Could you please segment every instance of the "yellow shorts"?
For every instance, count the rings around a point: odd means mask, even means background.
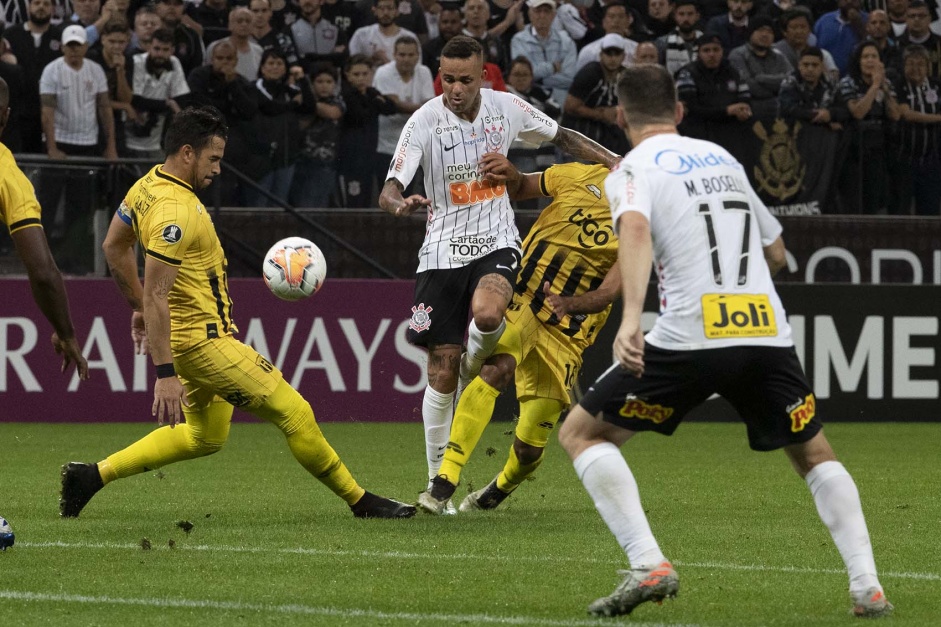
[[[215,401],[224,401],[234,406],[249,409],[260,407],[283,379],[282,373],[272,364],[252,348],[230,336],[226,336],[208,340],[179,355],[174,355],[174,367],[186,390],[191,407],[195,411],[208,406]]]
[[[558,327],[546,325],[536,317],[526,302],[520,301],[517,296],[506,313],[507,329],[494,352],[512,354],[517,360],[515,376],[518,401],[523,401],[529,398],[546,398],[558,400],[567,408],[570,404],[570,392],[576,381],[582,362],[582,352],[591,344],[584,340],[578,340],[564,335]]]

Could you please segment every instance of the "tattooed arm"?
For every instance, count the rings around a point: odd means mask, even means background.
[[[404,187],[401,182],[394,178],[390,178],[385,182],[379,198],[379,205],[381,209],[397,217],[407,216],[422,207],[430,206],[431,202],[420,195],[414,194],[406,198],[402,194]]]
[[[560,126],[556,135],[552,142],[562,150],[581,160],[605,165],[610,169],[615,167],[622,158],[619,156],[578,132]]]

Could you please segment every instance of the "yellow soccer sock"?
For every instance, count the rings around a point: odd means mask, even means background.
[[[98,463],[99,474],[105,484],[120,478],[124,478],[176,462],[208,455],[221,449],[227,439],[233,407],[227,403],[216,402],[198,411],[184,411],[187,421],[172,428],[168,426],[157,429],[121,451],[115,453]]]
[[[477,444],[492,416],[496,400],[500,392],[477,376],[467,387],[461,395],[452,423],[450,437],[439,474],[444,476],[450,483],[457,485],[463,468]]]
[[[282,381],[277,388],[268,398],[262,407],[252,410],[254,414],[273,423],[281,429],[295,458],[305,469],[350,505],[356,504],[366,491],[356,481],[322,433],[316,421],[310,404],[286,382]]]
[[[503,492],[510,493],[516,489],[519,485],[537,469],[544,459],[544,451],[534,463],[524,465],[520,463],[513,446],[511,445],[508,459],[503,469],[498,476],[496,482],[497,488]]]

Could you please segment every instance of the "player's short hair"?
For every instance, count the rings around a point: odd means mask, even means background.
[[[372,68],[373,64],[371,58],[363,54],[356,54],[349,57],[344,66],[344,71],[350,71],[354,65],[365,65]]]
[[[824,61],[824,56],[822,51],[819,47],[813,46],[809,46],[801,52],[800,57],[801,58],[808,56],[811,56],[817,58],[822,62]]]
[[[154,32],[152,36],[152,41],[158,41],[165,44],[168,44],[172,47],[174,44],[174,34],[170,29],[161,27]]]
[[[476,57],[483,60],[483,49],[480,43],[475,39],[471,37],[463,35],[457,35],[449,40],[442,49],[440,57],[445,58],[467,59],[472,57]]]
[[[413,45],[420,49],[419,42],[413,37],[409,35],[402,35],[395,40],[393,50],[397,50],[399,45]]]
[[[223,115],[217,108],[210,106],[189,107],[174,116],[168,128],[165,140],[165,149],[168,155],[173,155],[179,152],[184,146],[189,145],[198,153],[208,146],[214,137],[227,138],[228,128]]]
[[[100,38],[117,33],[123,34],[129,36],[129,30],[127,22],[120,18],[114,18],[116,19],[111,19],[105,23],[100,32]]]
[[[619,104],[624,111],[625,117],[629,125],[638,127],[667,122],[673,124],[677,99],[675,83],[667,69],[661,65],[645,64],[624,69],[618,82],[618,90]]]

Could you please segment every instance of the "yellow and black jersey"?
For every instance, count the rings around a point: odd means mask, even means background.
[[[0,143],[0,219],[6,226],[10,234],[28,227],[41,226],[41,211],[32,185],[29,180],[19,168],[12,154],[6,146]]]
[[[549,281],[553,292],[567,296],[578,295],[597,289],[617,259],[618,246],[610,216],[610,209],[604,191],[604,181],[610,170],[603,166],[572,163],[551,166],[540,177],[541,192],[555,199],[542,212],[523,243],[523,260],[515,290],[541,321],[556,328],[568,337],[592,341],[595,332],[603,325],[610,311],[610,307],[597,314],[565,316],[560,321],[545,302],[543,283]]]
[[[227,261],[208,212],[198,199],[189,184],[167,173],[158,165],[135,183],[118,209],[118,215],[133,228],[143,251],[148,257],[180,268],[168,298],[171,317],[171,348],[176,355],[207,339],[229,335],[237,331],[232,319],[232,304],[227,283]]]

